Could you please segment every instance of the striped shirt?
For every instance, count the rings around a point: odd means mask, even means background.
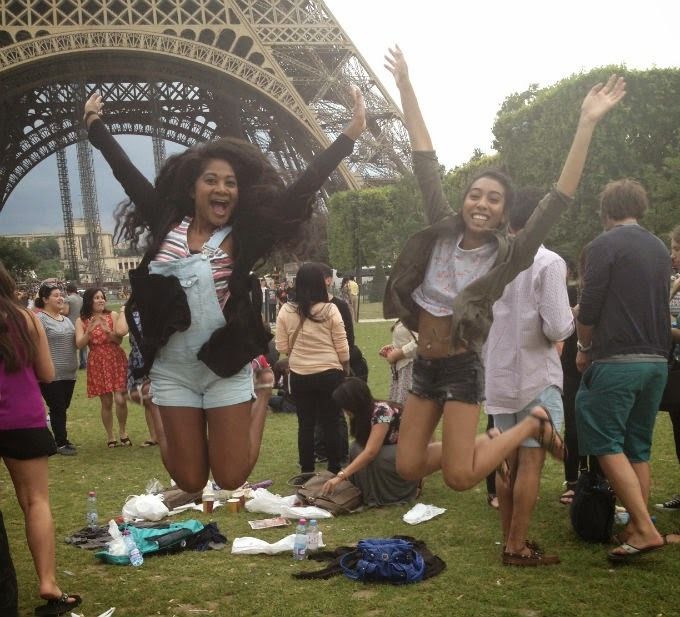
[[[79,364],[76,351],[75,338],[75,328],[72,322],[67,318],[55,319],[45,312],[40,310],[37,315],[46,332],[50,353],[55,369],[55,376],[54,381],[69,380],[75,380]]]
[[[233,271],[233,259],[220,248],[212,249],[205,243],[201,252],[207,255],[211,268],[216,292],[220,307],[223,309],[229,297],[229,280]],[[188,244],[187,232],[193,217],[186,216],[180,224],[168,233],[155,257],[156,261],[169,261],[189,257],[191,253]]]

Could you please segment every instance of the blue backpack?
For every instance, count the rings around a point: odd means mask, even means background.
[[[400,539],[376,538],[359,541],[356,551],[345,554],[340,561],[340,566],[347,577],[353,580],[381,582],[388,582],[394,584],[403,584],[417,582],[423,579],[425,571],[425,564],[422,556],[413,547],[413,543]]]

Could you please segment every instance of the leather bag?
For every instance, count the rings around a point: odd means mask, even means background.
[[[307,481],[303,486],[298,489],[298,496],[305,504],[318,507],[328,511],[335,515],[351,513],[362,505],[362,495],[360,490],[350,482],[346,480],[342,480],[337,486],[335,490],[332,494],[322,494],[322,487],[329,480],[335,477],[331,472],[325,471],[316,474]]]

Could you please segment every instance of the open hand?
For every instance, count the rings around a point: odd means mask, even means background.
[[[322,494],[330,494],[334,493],[337,486],[342,479],[337,476],[324,483],[322,487]]]
[[[83,121],[89,129],[89,124],[102,114],[102,110],[104,105],[102,96],[98,92],[94,92],[87,100],[84,106],[84,112]],[[88,116],[88,112],[93,112],[95,113]]]
[[[366,107],[364,97],[360,89],[357,86],[353,85],[349,88],[353,99],[353,113],[351,121],[345,129],[344,133],[353,140],[356,140],[366,128]]]
[[[622,77],[615,75],[611,75],[606,84],[598,83],[589,91],[582,104],[581,111],[581,118],[593,123],[597,123],[614,107],[623,99],[626,93],[625,89],[626,85],[625,81]]]
[[[384,55],[385,63],[384,65],[387,70],[391,72],[395,80],[397,87],[404,85],[409,82],[408,66],[403,53],[397,44],[394,49],[390,48],[388,49],[388,53]]]

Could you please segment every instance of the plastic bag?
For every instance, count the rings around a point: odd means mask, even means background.
[[[107,544],[109,553],[113,555],[120,556],[127,555],[127,549],[122,534],[119,529],[117,523],[113,520],[109,520],[108,534],[113,538],[112,541]]]
[[[158,495],[140,495],[138,496],[130,496],[122,509],[122,514],[125,520],[130,520],[140,518],[151,521],[158,521],[167,516],[169,512],[167,507]]]
[[[446,509],[431,505],[427,505],[420,503],[418,503],[403,516],[403,521],[408,524],[414,525],[431,519],[439,515],[444,513]]]
[[[163,486],[157,478],[151,478],[147,483],[145,490],[145,494],[158,494],[163,492],[164,488]]]
[[[235,538],[232,545],[232,554],[250,555],[259,554],[268,554],[272,555],[287,552],[291,552],[294,546],[295,534],[291,534],[272,544],[258,538],[250,537],[245,537]],[[319,538],[319,547],[325,547],[321,532]]]
[[[294,506],[297,502],[297,497],[293,495],[287,497],[283,497],[274,494],[265,489],[256,489],[253,493],[253,498],[246,502],[245,507],[248,512],[260,512],[270,514],[279,515],[283,507],[287,506],[289,507]]]
[[[286,518],[293,519],[306,518],[307,520],[314,519],[324,519],[333,518],[333,515],[328,511],[315,506],[285,506],[281,506],[280,515]]]

